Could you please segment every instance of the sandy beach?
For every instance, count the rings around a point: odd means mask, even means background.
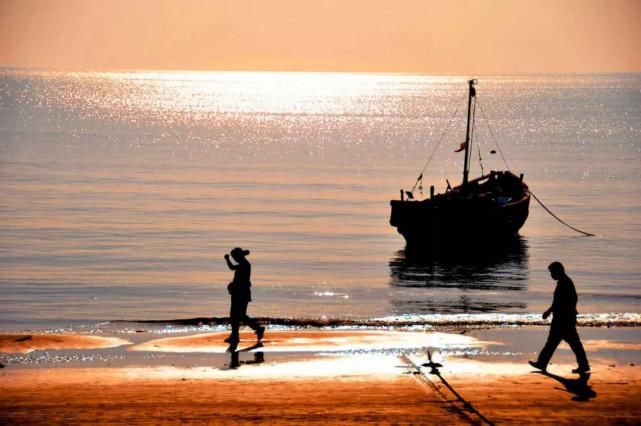
[[[459,333],[369,330],[281,330],[269,332],[262,347],[245,350],[254,342],[244,333],[236,366],[222,341],[225,332],[199,333],[159,338],[155,335],[135,335],[128,339],[68,334],[38,335],[13,334],[0,336],[0,350],[7,365],[0,370],[0,408],[2,424],[250,424],[546,424],[638,424],[641,419],[641,373],[636,346],[628,343],[640,330],[632,329],[614,333],[628,338],[602,340],[599,329],[592,332],[594,338],[585,339],[592,355],[593,372],[586,382],[569,373],[573,366],[572,358],[563,349],[547,375],[536,372],[525,363],[526,352],[514,358],[510,340],[517,330]],[[19,364],[35,354],[26,353],[27,349],[47,355],[96,352],[114,357],[109,361]],[[418,367],[427,360],[427,347],[441,364],[436,375],[427,367]],[[544,327],[527,331],[534,340],[544,337]],[[136,358],[153,354],[166,354],[160,359]],[[460,355],[461,347],[471,353],[476,356]],[[502,356],[493,350],[499,346],[505,349]]]

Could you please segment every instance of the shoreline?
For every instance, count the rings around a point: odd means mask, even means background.
[[[502,326],[470,327],[435,327],[431,328],[399,326],[376,327],[294,327],[268,326],[262,352],[275,353],[337,353],[349,351],[370,352],[401,350],[411,352],[430,350],[442,351],[451,355],[478,357],[484,354],[513,356],[526,353],[536,353],[547,339],[548,327],[535,325],[519,326],[510,324]],[[88,329],[44,331],[0,331],[0,359],[6,366],[8,357],[33,356],[46,354],[89,353],[117,356],[121,358],[133,357],[139,354],[181,354],[185,356],[200,354],[226,354],[227,344],[223,342],[230,330],[223,326],[211,327],[205,324],[197,327],[175,328],[170,326],[153,329]],[[641,350],[641,327],[608,327],[578,326],[579,333],[587,352],[602,352],[608,356],[618,353],[623,354]],[[241,332],[241,347],[255,338],[253,333],[247,329]],[[559,347],[564,351],[568,347],[563,344]],[[641,351],[637,359],[641,364]]]
[[[405,330],[450,331],[457,332],[463,330],[549,326],[550,320],[541,319],[541,313],[482,313],[460,314],[412,314],[367,318],[312,318],[270,317],[258,316],[254,318],[262,324],[274,329],[350,329],[385,330],[394,329]],[[65,320],[4,323],[0,329],[0,334],[39,333],[88,333],[101,334],[106,333],[157,332],[161,331],[170,332],[217,331],[226,330],[229,324],[229,317],[195,317],[191,318],[159,319],[78,320]],[[577,315],[577,323],[578,327],[603,328],[632,328],[641,327],[641,314],[634,312],[611,312],[607,313],[586,313]]]

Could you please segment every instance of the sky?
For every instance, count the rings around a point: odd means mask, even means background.
[[[641,0],[266,0],[0,0],[0,67],[15,67],[82,70],[144,69],[163,70],[281,70],[304,71],[395,72],[430,74],[523,74],[552,73],[641,72]]]

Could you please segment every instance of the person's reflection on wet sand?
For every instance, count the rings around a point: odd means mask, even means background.
[[[238,349],[238,344],[230,344],[226,351],[230,354],[229,369],[235,369],[241,366],[241,364],[262,364],[265,360],[265,352],[254,352],[254,360],[240,361],[240,352],[248,352],[263,347],[263,343],[259,342],[254,345],[247,348]]]

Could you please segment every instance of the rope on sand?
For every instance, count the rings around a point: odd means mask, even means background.
[[[436,375],[445,386],[463,406],[462,408],[453,402],[428,376],[424,374],[420,367],[413,362],[407,355],[402,355],[400,358],[402,362],[406,363],[409,368],[413,369],[412,375],[418,383],[426,386],[436,393],[446,402],[451,403],[456,412],[467,419],[473,424],[478,424],[480,423],[469,414],[473,414],[477,416],[481,424],[486,424],[490,426],[496,425],[483,415],[470,403],[463,398],[446,380],[441,374],[437,367],[432,367],[430,374]]]

